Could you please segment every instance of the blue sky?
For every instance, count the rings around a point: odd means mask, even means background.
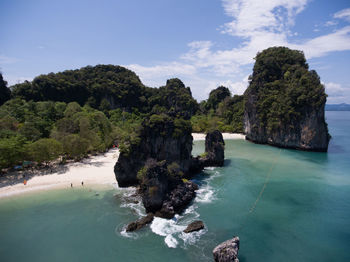
[[[136,72],[145,85],[156,87],[163,86],[168,78],[179,77],[186,85],[191,87],[194,97],[198,100],[206,99],[210,91],[220,85],[228,86],[233,94],[242,94],[247,86],[247,78],[251,73],[256,53],[271,46],[286,46],[304,51],[311,69],[315,69],[319,74],[329,96],[328,103],[350,103],[350,2],[346,0],[273,0],[269,1],[253,0],[137,0],[96,1],[0,0],[0,35],[0,67],[5,79],[11,84],[33,79],[37,75],[79,68],[87,65],[106,64],[122,65]]]

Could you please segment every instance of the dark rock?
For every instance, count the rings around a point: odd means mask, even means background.
[[[210,132],[207,133],[205,143],[205,151],[206,155],[204,159],[205,161],[205,166],[223,166],[224,162],[224,146],[225,144],[221,132],[217,130]]]
[[[239,262],[238,258],[239,242],[239,237],[233,237],[235,238],[226,241],[220,244],[214,248],[213,252],[214,260],[217,262]]]
[[[155,216],[151,213],[148,213],[147,216],[144,217],[134,222],[129,223],[126,229],[126,232],[132,232],[140,229],[146,225],[152,222],[154,217]]]
[[[188,233],[195,232],[193,231],[198,231],[202,229],[204,229],[204,224],[203,222],[198,220],[199,221],[195,221],[189,224],[185,230],[183,232]]]
[[[169,191],[169,185],[168,172],[166,164],[166,161],[157,162],[153,159],[149,159],[146,164],[142,182],[140,187],[140,191],[142,198],[143,203],[146,210],[146,212],[156,212],[161,208],[166,197],[166,195]]]
[[[172,218],[176,213],[180,213],[183,212],[195,197],[196,196],[196,192],[194,192],[198,189],[198,185],[194,183],[189,181],[190,182],[182,183],[178,184],[176,188],[175,188],[167,195],[167,199],[163,202],[162,208],[157,212],[156,212],[155,216],[157,216],[165,218]]]
[[[206,139],[206,156],[203,158],[198,157],[194,159],[191,155],[193,139],[191,133],[191,126],[189,121],[184,119],[172,118],[167,115],[153,115],[148,119],[144,120],[138,137],[134,138],[124,145],[114,169],[119,186],[139,186],[138,193],[141,195],[143,204],[147,212],[151,212],[160,217],[167,218],[171,218],[177,213],[181,213],[191,202],[196,195],[197,185],[189,181],[184,180],[183,178],[189,178],[194,174],[201,171],[206,166],[222,166],[224,159],[224,142],[221,133],[218,131],[208,133]],[[131,224],[130,228],[137,227],[137,224]]]
[[[138,172],[145,164],[149,157],[158,161],[166,160],[168,165],[176,162],[179,166],[179,172],[185,174],[189,173],[192,159],[191,155],[193,139],[191,133],[191,125],[189,121],[176,119],[163,114],[164,115],[153,115],[148,119],[144,120],[141,128],[139,131],[138,138],[123,146],[129,148],[126,150],[121,150],[119,158],[114,168],[114,170],[119,187],[137,186],[140,182],[137,177]]]

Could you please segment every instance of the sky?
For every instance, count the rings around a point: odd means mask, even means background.
[[[252,72],[255,54],[271,46],[285,46],[303,51],[311,69],[316,70],[325,86],[328,97],[327,103],[350,103],[350,0],[167,0],[93,0],[76,1],[68,0],[0,0],[0,69],[6,81],[11,85],[28,80],[42,74],[80,68],[88,65],[105,64],[121,65],[135,71],[145,85],[152,87],[164,86],[168,78],[178,77],[191,89],[194,97],[199,101],[207,99],[210,91],[221,85],[228,87],[233,94],[242,94],[248,85],[248,77]]]

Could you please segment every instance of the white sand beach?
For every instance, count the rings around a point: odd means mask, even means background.
[[[245,135],[237,133],[222,133],[224,140],[229,139],[245,139]],[[193,138],[195,141],[198,140],[205,140],[206,134],[202,133],[192,133]]]
[[[107,153],[95,156],[85,159],[80,162],[70,163],[59,168],[51,173],[46,171],[47,174],[39,174],[40,171],[36,171],[37,175],[26,177],[27,181],[26,185],[23,184],[22,174],[18,175],[20,183],[17,184],[0,187],[0,198],[41,190],[45,190],[61,188],[70,188],[72,183],[74,187],[82,187],[81,182],[84,182],[84,186],[86,187],[94,185],[102,185],[112,187],[116,187],[117,185],[114,173],[114,166],[118,159],[119,155],[119,149],[110,149]],[[224,139],[244,139],[245,135],[239,134],[223,133]],[[201,133],[192,133],[194,140],[205,140],[205,134]]]
[[[70,188],[72,183],[74,187],[82,187],[82,182],[84,182],[84,186],[87,187],[93,185],[103,185],[113,187],[116,183],[114,172],[114,166],[117,161],[119,154],[119,149],[110,149],[107,153],[95,156],[85,159],[80,162],[70,163],[61,167],[57,172],[41,175],[39,174],[27,179],[27,185],[22,184],[24,179],[21,179],[22,183],[20,183],[3,187],[0,187],[0,198],[15,195],[17,194],[31,192],[39,190],[44,190],[62,188]]]

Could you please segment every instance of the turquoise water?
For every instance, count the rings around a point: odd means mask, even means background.
[[[226,140],[226,161],[224,167],[207,170],[194,179],[201,185],[196,201],[176,221],[172,220],[155,219],[151,226],[133,234],[127,234],[122,230],[127,223],[138,218],[144,211],[141,205],[126,200],[135,190],[127,189],[97,190],[80,189],[51,191],[0,199],[0,261],[212,261],[212,249],[219,243],[236,235],[240,235],[241,243],[239,257],[241,261],[350,261],[350,171],[350,112],[327,112],[327,120],[332,138],[328,153],[315,153],[281,149],[268,146],[254,144],[243,140]],[[196,219],[203,220],[207,228],[203,231],[188,235],[181,233],[187,224]],[[204,149],[204,141],[195,142],[194,154],[201,153]],[[266,184],[261,198],[257,197]]]

